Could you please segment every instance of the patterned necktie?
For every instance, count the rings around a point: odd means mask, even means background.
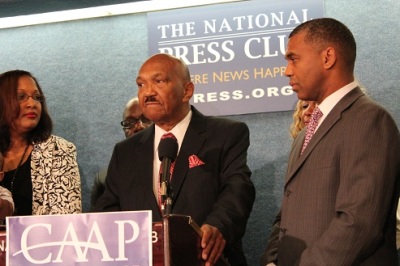
[[[159,177],[157,178],[158,182],[158,203],[161,211],[163,211],[165,206],[163,206],[162,201],[161,194],[162,196],[161,185],[162,166],[162,162],[160,165],[159,172]],[[177,140],[175,136],[171,133],[165,133],[161,138],[161,139],[170,138]],[[174,169],[175,161],[175,159],[172,163],[171,161],[170,170],[170,180],[167,180],[170,182],[172,179],[172,174]]]
[[[318,125],[318,121],[323,115],[323,114],[318,107],[316,107],[313,112],[309,123],[307,127],[305,138],[302,148],[301,153],[302,154],[308,144],[313,136]]]

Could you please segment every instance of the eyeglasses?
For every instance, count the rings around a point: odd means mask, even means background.
[[[153,123],[150,120],[145,117],[142,117],[138,119],[130,118],[129,118],[120,122],[120,123],[124,130],[125,129],[129,129],[133,127],[135,125],[139,123],[142,124],[148,124]]]
[[[40,103],[44,101],[44,96],[43,96],[39,94],[30,95],[23,93],[21,93],[17,95],[17,98],[20,103],[26,102],[29,98],[31,98],[35,101]]]

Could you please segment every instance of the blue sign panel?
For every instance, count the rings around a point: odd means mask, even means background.
[[[93,213],[82,214],[60,215],[26,216],[7,217],[7,265],[17,266],[36,265],[83,265],[87,266],[116,265],[152,266],[152,222],[151,211],[139,211],[137,212]]]
[[[248,1],[191,8],[148,13],[149,54],[162,53],[167,53],[178,57],[185,61],[190,70],[192,80],[195,85],[195,93],[191,101],[193,105],[205,114],[214,115],[226,115],[293,110],[297,97],[288,84],[288,79],[285,75],[286,62],[284,57],[289,34],[298,25],[310,19],[323,17],[323,0],[283,0],[279,1],[266,0],[262,1]]]

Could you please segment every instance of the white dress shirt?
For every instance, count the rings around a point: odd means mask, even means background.
[[[190,110],[186,117],[176,125],[173,129],[168,132],[159,127],[160,126],[155,125],[154,148],[153,169],[153,191],[157,200],[158,195],[159,179],[160,179],[159,172],[161,162],[158,155],[158,146],[160,142],[162,136],[167,133],[172,133],[176,137],[178,144],[178,155],[184,137],[190,122],[192,115],[192,111]]]

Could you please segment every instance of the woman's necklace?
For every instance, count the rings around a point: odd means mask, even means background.
[[[25,148],[18,165],[15,171],[11,181],[10,190],[12,194],[13,192],[13,187],[16,176],[17,173],[22,163],[23,159],[24,158],[29,146],[29,143]]]

